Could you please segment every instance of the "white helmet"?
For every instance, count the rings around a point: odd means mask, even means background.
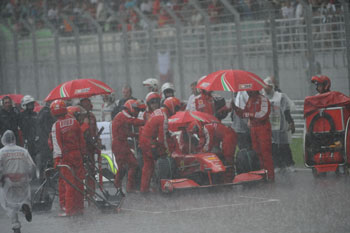
[[[27,107],[27,103],[28,104],[36,101],[34,99],[33,97],[29,95],[25,95],[22,99],[21,102],[21,106],[25,111]]]
[[[153,88],[152,89],[152,91],[158,91],[158,87],[159,83],[157,79],[153,78],[150,78],[146,79],[144,82],[143,80],[143,85],[149,87]]]
[[[161,91],[164,95],[164,91],[168,89],[170,89],[174,91],[175,93],[175,89],[174,84],[170,83],[171,82],[167,82],[163,84],[161,88]]]

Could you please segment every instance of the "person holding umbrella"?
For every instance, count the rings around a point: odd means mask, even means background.
[[[82,214],[84,207],[84,195],[83,197],[84,189],[83,184],[76,179],[77,176],[80,180],[84,179],[85,170],[83,164],[83,156],[85,153],[86,147],[85,143],[79,122],[74,117],[67,113],[67,109],[63,100],[54,100],[50,106],[51,114],[57,118],[57,120],[52,127],[52,133],[53,155],[55,164],[66,165],[70,166],[75,175],[74,177],[72,173],[68,168],[62,167],[60,168],[62,174],[69,182],[77,187],[79,191],[67,182],[64,182],[64,187],[63,191],[64,193],[65,215],[70,216]]]
[[[239,117],[244,118],[248,118],[248,126],[250,127],[250,131],[253,150],[258,154],[261,166],[268,171],[268,179],[274,182],[274,168],[272,158],[272,136],[271,125],[269,119],[271,108],[268,98],[262,95],[257,91],[247,91],[249,98],[244,109],[237,107],[233,101],[232,103],[232,107]]]

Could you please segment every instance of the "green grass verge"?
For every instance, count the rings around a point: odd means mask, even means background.
[[[303,139],[301,138],[293,138],[292,143],[290,145],[292,152],[293,158],[297,167],[302,167],[304,166],[303,149]]]

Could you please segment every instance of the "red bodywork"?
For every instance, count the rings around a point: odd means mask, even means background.
[[[212,153],[184,154],[177,153],[173,153],[172,157],[175,161],[178,172],[178,179],[162,179],[160,183],[161,183],[161,190],[164,192],[171,192],[175,189],[182,189],[204,187],[210,187],[218,185],[227,185],[240,184],[246,182],[250,182],[255,181],[264,180],[267,174],[265,170],[261,170],[247,173],[243,173],[238,175],[233,179],[231,183],[223,183],[214,181],[214,176],[219,174],[223,174],[226,170],[225,166],[216,154]],[[207,184],[201,184],[191,178],[194,174],[200,174],[204,175],[207,179]]]
[[[306,98],[304,103],[305,131],[305,140],[304,157],[306,166],[314,168],[317,173],[336,171],[340,165],[346,165],[350,160],[350,136],[349,132],[350,110],[350,98],[338,92],[328,92],[326,93]]]

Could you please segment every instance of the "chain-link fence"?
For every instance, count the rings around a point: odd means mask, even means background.
[[[169,81],[174,82],[177,90],[176,95],[184,99],[190,95],[190,83],[211,72],[221,69],[245,69],[264,77],[273,75],[279,81],[281,89],[294,99],[302,99],[313,92],[310,82],[311,75],[321,73],[328,75],[332,79],[332,89],[349,94],[349,62],[350,58],[349,3],[344,1],[337,5],[315,7],[302,1],[294,7],[293,16],[288,16],[288,6],[278,6],[269,1],[252,1],[256,5],[247,5],[246,1],[212,0],[189,0],[180,4],[178,1],[158,2],[157,11],[147,12],[141,4],[130,4],[117,7],[104,0],[104,17],[99,17],[86,10],[78,11],[69,7],[54,18],[46,12],[34,18],[25,17],[14,19],[3,15],[0,27],[0,40],[1,92],[30,94],[40,99],[44,99],[51,89],[62,82],[78,78],[95,78],[104,81],[116,89],[118,96],[123,84],[129,84],[133,89],[134,95],[139,98],[143,98],[147,91],[142,85],[142,81],[151,77],[159,78],[161,82]]]

